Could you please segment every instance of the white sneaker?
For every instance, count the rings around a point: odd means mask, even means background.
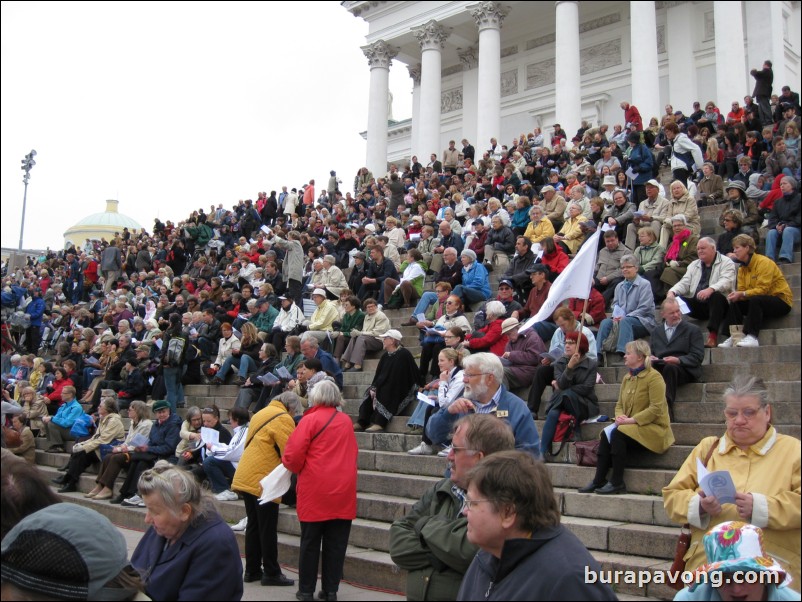
[[[747,334],[736,346],[739,347],[750,347],[754,348],[759,347],[759,341],[755,336]]]
[[[451,446],[449,445],[439,452],[437,454],[438,457],[448,457],[449,454],[451,450]]]
[[[238,500],[238,494],[230,490],[225,490],[215,495],[215,499],[219,501],[234,501]]]
[[[432,455],[434,451],[431,445],[426,444],[425,442],[421,442],[418,446],[406,452],[411,455]]]
[[[124,500],[121,504],[121,506],[130,507],[145,507],[144,501],[142,499],[139,495],[134,495]]]
[[[248,520],[247,516],[234,525],[231,526],[232,531],[239,532],[243,532],[246,530],[247,526]]]
[[[730,337],[723,342],[719,344],[718,343],[718,348],[732,348],[733,346],[733,339],[734,338]]]

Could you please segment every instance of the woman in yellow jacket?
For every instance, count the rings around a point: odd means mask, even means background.
[[[551,221],[545,216],[542,208],[536,205],[532,207],[529,213],[531,221],[527,226],[524,235],[531,243],[539,243],[544,239],[548,237],[553,237],[555,233],[554,227]]]
[[[664,453],[675,441],[671,428],[665,392],[665,383],[660,373],[651,367],[651,351],[648,343],[640,338],[627,344],[624,362],[630,372],[623,379],[615,411],[615,428],[608,437],[607,432],[601,432],[596,474],[593,481],[577,491],[581,493],[592,493],[606,495],[627,493],[623,478],[627,457],[630,452],[647,450],[659,454]],[[608,482],[607,474],[611,467],[612,473]]]
[[[685,556],[687,570],[692,571],[707,561],[702,538],[708,530],[727,521],[743,521],[761,528],[767,553],[778,560],[797,584],[800,579],[800,474],[801,450],[799,440],[790,436],[779,434],[771,424],[772,412],[766,387],[760,378],[739,374],[724,392],[726,432],[720,437],[706,437],[693,450],[669,485],[663,489],[664,506],[668,516],[678,524],[689,523],[691,527],[691,544]],[[717,500],[712,494],[705,496],[698,482],[697,464],[706,460],[707,471],[728,471],[732,477],[736,492],[734,501]]]
[[[243,495],[248,520],[245,535],[245,547],[246,565],[243,579],[246,583],[261,580],[261,585],[290,586],[295,582],[284,576],[278,563],[277,536],[278,513],[280,498],[260,505],[259,498],[262,492],[260,481],[281,463],[281,456],[290,435],[295,430],[295,408],[288,407],[291,399],[295,402],[295,395],[284,393],[280,399],[288,399],[286,403],[276,398],[251,418],[244,450],[235,473],[231,489]]]
[[[737,289],[727,296],[730,303],[728,318],[730,324],[743,324],[744,339],[737,343],[737,347],[759,347],[758,336],[763,323],[764,314],[775,318],[789,314],[793,304],[793,294],[780,268],[769,258],[756,253],[755,241],[748,235],[742,234],[735,237],[732,242],[736,262],[739,266],[737,277]],[[732,348],[734,341],[732,337],[717,346],[724,348]]]
[[[568,254],[575,254],[585,239],[585,235],[580,228],[580,224],[587,221],[582,212],[581,206],[575,202],[571,202],[568,207],[568,217],[564,223],[558,234],[554,236],[554,241],[560,244]]]

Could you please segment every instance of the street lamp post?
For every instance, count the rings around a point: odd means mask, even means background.
[[[23,244],[23,237],[25,217],[28,184],[30,177],[30,170],[34,167],[36,163],[33,158],[37,155],[36,150],[32,150],[21,162],[22,163],[21,170],[26,171],[23,180],[25,186],[22,213],[21,227],[18,250],[22,252]]]

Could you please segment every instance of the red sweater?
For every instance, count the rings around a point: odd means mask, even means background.
[[[466,338],[467,346],[472,350],[479,350],[488,351],[500,357],[504,353],[508,340],[507,334],[501,334],[501,328],[503,321],[503,317],[495,320],[478,331],[485,334],[481,337],[476,337],[469,333]]]
[[[567,266],[571,259],[564,252],[561,247],[557,247],[554,253],[548,255],[544,253],[542,257],[541,262],[548,267],[553,274],[560,274]]]

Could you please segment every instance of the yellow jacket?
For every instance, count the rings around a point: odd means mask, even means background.
[[[793,296],[790,288],[780,268],[768,257],[754,253],[748,265],[739,265],[737,277],[737,291],[746,291],[747,297],[762,295],[777,297],[789,306],[793,306]]]
[[[555,231],[552,223],[548,218],[544,217],[535,226],[535,222],[530,222],[527,226],[524,236],[526,238],[532,243],[540,243],[545,237],[554,237]]]
[[[318,306],[311,317],[308,329],[311,331],[329,331],[333,330],[333,322],[339,319],[339,315],[334,303],[326,299]]]
[[[249,424],[248,435],[243,453],[239,462],[233,479],[232,490],[247,493],[258,497],[262,494],[260,481],[282,462],[276,450],[276,444],[282,453],[290,435],[295,428],[295,422],[281,401],[273,400],[269,405],[255,414]],[[280,498],[274,501],[279,502]]]
[[[660,454],[665,452],[674,442],[674,437],[671,429],[665,392],[665,383],[660,373],[651,368],[646,368],[634,377],[628,374],[623,379],[617,403],[614,410],[615,416],[625,415],[636,420],[637,424],[623,425],[617,427],[622,433],[638,442],[651,451]]]
[[[750,522],[763,530],[763,537],[768,555],[774,557],[791,573],[795,583],[800,584],[800,465],[801,451],[799,439],[776,433],[775,428],[770,426],[765,436],[747,450],[740,449],[724,434],[706,466],[710,471],[729,470],[737,492],[751,493],[753,497],[753,512]],[[697,459],[703,462],[716,437],[706,437],[693,450],[669,485],[662,490],[666,514],[677,524],[690,523],[692,532],[691,546],[685,556],[687,570],[693,570],[707,561],[702,540],[707,530],[723,522],[740,520],[735,504],[723,504],[721,514],[712,518],[708,515],[700,516],[697,474]]]
[[[579,224],[588,220],[581,214],[575,218],[570,217],[566,219],[559,233],[560,234],[565,237],[564,243],[570,250],[572,254],[575,254],[578,250],[585,238],[585,234],[580,229]]]
[[[87,453],[94,452],[99,459],[100,457],[100,446],[103,444],[109,444],[113,441],[118,440],[122,441],[125,437],[125,429],[120,415],[116,413],[111,413],[101,419],[94,434],[88,439],[74,445],[73,450],[73,454],[77,451],[83,451]]]

